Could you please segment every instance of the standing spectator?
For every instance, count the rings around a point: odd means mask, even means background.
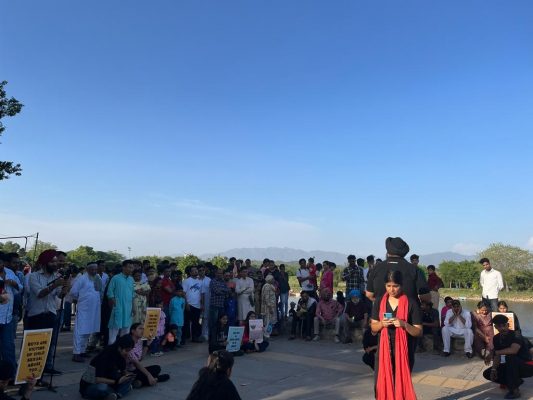
[[[39,256],[37,262],[41,268],[39,271],[31,273],[29,280],[29,307],[27,311],[27,329],[44,329],[51,328],[55,330],[59,330],[59,324],[57,324],[57,303],[60,295],[65,296],[66,281],[56,273],[58,266],[58,251],[51,249],[42,252]],[[53,344],[52,342],[47,358],[44,372],[51,374],[61,374],[61,372],[53,368]]]
[[[478,262],[483,266],[484,270],[480,274],[480,284],[482,288],[482,299],[491,309],[491,311],[496,311],[498,308],[498,297],[499,293],[504,287],[502,276],[500,272],[492,268],[490,262],[488,258],[483,258]]]
[[[122,336],[127,335],[132,324],[132,311],[134,291],[134,282],[131,276],[133,268],[133,262],[129,260],[122,261],[122,272],[112,277],[108,286],[107,296],[111,310],[110,317],[108,324],[109,332],[109,345],[115,342],[117,335]]]
[[[336,344],[340,342],[339,334],[340,326],[340,317],[343,311],[343,308],[336,300],[332,299],[332,292],[326,287],[321,293],[321,297],[316,309],[314,320],[314,336],[313,340],[316,341],[320,340],[319,331],[320,325],[325,326],[329,324],[333,324],[335,328],[335,336],[334,340]]]
[[[198,277],[201,283],[201,290],[202,312],[202,338],[207,341],[209,337],[209,318],[210,296],[210,286],[211,278],[206,275],[206,267],[201,265],[198,269],[199,275]]]
[[[244,321],[248,312],[254,310],[254,281],[248,277],[248,270],[244,267],[242,267],[239,274],[239,279],[236,280],[236,293],[238,296],[238,319],[241,324]]]
[[[328,262],[324,262],[323,265],[323,271],[320,283],[320,290],[318,291],[322,292],[322,290],[326,288],[330,290],[333,294],[333,271],[330,266],[332,264]]]
[[[383,262],[377,263],[369,272],[366,293],[367,298],[372,301],[377,300],[379,301],[385,293],[385,288],[383,284],[384,279],[390,271],[400,271],[403,278],[402,291],[406,294],[408,298],[416,300],[419,298],[423,301],[431,301],[426,279],[423,273],[419,268],[408,262],[404,258],[409,251],[409,247],[405,241],[398,237],[394,238],[388,237],[385,242],[387,253],[387,259]]]
[[[99,260],[96,262],[97,266],[97,272],[101,279],[102,283],[102,287],[105,288],[107,284],[109,279],[109,275],[106,272],[105,265],[105,261],[103,260]]]
[[[306,265],[306,260],[303,258],[299,260],[300,267],[297,272],[296,276],[302,290],[308,292],[310,296],[316,299],[317,295],[316,294],[316,286],[314,286],[312,282],[312,278],[307,263]]]
[[[190,267],[190,276],[183,281],[183,288],[186,298],[186,316],[184,338],[191,337],[193,343],[201,343],[201,326],[199,321],[201,316],[202,309],[201,298],[201,283],[198,278],[198,271],[197,267]]]
[[[218,320],[219,316],[223,314],[226,300],[230,295],[230,290],[224,281],[223,276],[223,271],[217,268],[215,271],[215,276],[210,282],[209,291],[210,289],[209,317],[208,321],[209,323],[209,332],[212,332]]]
[[[354,289],[360,290],[362,293],[365,289],[365,281],[363,271],[356,263],[356,259],[355,255],[349,255],[347,258],[349,264],[344,270],[342,275],[342,279],[346,282],[346,296]]]
[[[279,286],[281,306],[281,310],[282,318],[285,319],[287,318],[289,306],[288,304],[290,288],[289,277],[286,271],[286,268],[284,264],[280,264],[279,269]]]
[[[318,286],[317,277],[318,279],[318,271],[314,261],[314,258],[310,257],[308,260],[307,264],[307,268],[309,272],[310,279],[310,283],[314,286],[315,290]]]
[[[151,290],[151,288],[148,282],[142,283],[142,272],[140,269],[136,269],[133,273],[134,287],[133,308],[132,323],[140,323],[144,325],[146,315],[146,311],[148,304],[148,296]]]
[[[262,289],[262,303],[261,301],[262,308],[261,313],[264,319],[264,325],[267,329],[271,324],[272,328],[277,322],[276,290],[274,285],[275,281],[274,277],[270,274],[265,277],[265,284]],[[247,316],[250,311],[254,311],[251,309],[247,312]],[[243,320],[246,321],[246,316]]]
[[[15,297],[23,288],[22,284],[14,272],[10,269],[4,266],[4,261],[2,257],[0,257],[0,294],[7,295],[7,301],[3,303],[0,303],[0,351],[1,359],[10,363],[13,368],[16,368],[15,345],[14,329],[13,326],[18,321],[13,317],[14,311],[14,301]]]
[[[12,324],[14,332],[14,338],[16,335],[16,330],[18,322],[22,319],[23,305],[23,294],[26,289],[24,285],[25,281],[24,276],[22,269],[23,263],[21,262],[18,254],[14,252],[5,255],[5,266],[13,272],[17,277],[19,282],[22,286],[22,289],[18,290],[14,290],[13,309],[13,317],[14,321]]]
[[[170,301],[173,296],[175,291],[175,287],[174,283],[171,279],[171,272],[170,265],[165,265],[163,268],[163,277],[161,283],[161,297],[163,304],[163,309],[166,315],[169,315],[168,308],[169,310],[169,305]],[[168,320],[167,323],[168,326]]]
[[[264,278],[263,273],[261,270],[257,270],[251,277],[252,277],[254,284],[254,306],[256,314],[259,315],[261,312],[261,292],[264,282]],[[235,280],[236,282],[236,278],[232,284],[236,285]]]
[[[182,335],[184,323],[185,307],[185,294],[181,286],[176,288],[175,296],[171,300],[169,307],[170,317],[170,324],[175,326],[176,333],[175,338],[176,338],[177,346],[179,346],[182,340]]]
[[[430,265],[427,267],[428,275],[428,287],[430,291],[431,299],[433,306],[437,311],[440,299],[438,290],[444,286],[442,279],[436,274],[436,270],[434,265]]]
[[[72,299],[73,304],[76,304],[77,310],[73,336],[73,355],[72,360],[76,362],[84,362],[84,356],[90,335],[100,331],[101,294],[101,280],[97,273],[97,265],[94,263],[87,265],[86,273],[78,277],[73,284],[69,294]]]
[[[451,337],[463,337],[465,342],[464,347],[465,354],[469,358],[473,357],[472,351],[473,337],[471,314],[469,311],[463,309],[459,300],[453,300],[452,305],[452,309],[447,312],[444,325],[442,329],[442,334],[444,346],[443,352],[443,356],[446,357],[450,355],[450,347]]]

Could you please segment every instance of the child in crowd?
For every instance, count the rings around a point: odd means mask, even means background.
[[[167,333],[166,333],[161,341],[161,345],[163,352],[167,352],[173,350],[177,350],[178,347],[180,347],[181,333],[181,327],[179,327],[175,324],[171,324]]]
[[[225,313],[228,319],[228,326],[237,326],[238,324],[237,316],[238,298],[235,291],[235,287],[231,288],[230,296],[226,299],[225,306]]]
[[[296,303],[294,302],[290,302],[290,308],[288,314],[290,318],[294,318],[295,314],[296,316],[296,311],[295,306],[296,308]]]
[[[449,296],[448,296],[444,298],[444,302],[445,304],[441,310],[441,327],[444,327],[444,322],[447,313],[452,307],[453,298]]]
[[[170,322],[171,325],[175,326],[175,335],[177,342],[177,346],[179,347],[182,340],[182,331],[184,324],[185,298],[185,294],[181,286],[177,286],[175,290],[175,295],[171,300],[169,304]]]
[[[345,306],[345,297],[343,292],[341,291],[337,291],[336,296],[336,298],[337,302],[343,306],[343,309]]]
[[[163,304],[161,300],[155,305],[161,310],[160,315],[156,336],[150,345],[150,355],[156,357],[162,356],[163,352],[161,350],[161,342],[164,337],[165,333],[166,316],[163,310]]]

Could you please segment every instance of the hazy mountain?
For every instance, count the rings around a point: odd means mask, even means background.
[[[321,262],[325,260],[333,261],[342,267],[346,262],[347,254],[336,252],[316,250],[310,251],[300,250],[302,249],[271,247],[266,248],[237,248],[218,253],[202,254],[201,259],[209,259],[215,255],[219,255],[227,257],[234,257],[242,259],[248,258],[252,260],[261,261],[265,258],[272,259],[276,261],[293,262],[303,258],[314,257],[316,262]],[[424,255],[420,255],[420,263],[426,266],[432,264],[437,266],[443,261],[456,261],[471,260],[475,256],[467,256],[452,252],[442,252]]]

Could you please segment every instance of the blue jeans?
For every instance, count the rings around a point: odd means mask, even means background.
[[[13,326],[16,325],[16,320],[14,317],[11,322],[6,324],[0,324],[0,353],[2,360],[10,362],[16,369],[15,343],[15,339]]]
[[[282,306],[281,313],[282,311],[282,316],[285,317],[288,315],[288,308],[289,292],[285,292],[287,293],[281,293],[280,295],[280,299]]]
[[[120,384],[114,389],[110,386],[103,383],[93,384],[87,387],[82,394],[82,397],[88,399],[104,399],[108,395],[112,393],[116,393],[119,397],[123,397],[132,389],[131,384],[133,379],[132,379]]]

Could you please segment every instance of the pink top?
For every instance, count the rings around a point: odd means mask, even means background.
[[[445,305],[441,310],[441,327],[444,327],[444,321],[446,317],[447,311],[452,308]]]
[[[333,271],[329,270],[323,273],[322,278],[320,284],[320,291],[324,288],[329,288],[333,294]]]
[[[327,321],[331,321],[335,318],[339,316],[343,311],[342,305],[335,300],[332,299],[328,301],[323,300],[319,300],[316,311],[316,316],[320,316]]]

